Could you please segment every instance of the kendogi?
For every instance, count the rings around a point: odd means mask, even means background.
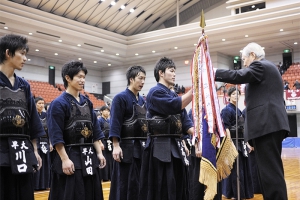
[[[99,167],[105,167],[105,162],[100,145],[100,141],[104,136],[101,131],[100,126],[93,108],[93,104],[86,96],[79,93],[82,89],[85,81],[85,77],[87,70],[80,61],[72,61],[63,65],[62,74],[66,90],[52,102],[47,113],[47,117],[48,133],[52,144],[56,151],[53,159],[52,168],[52,172],[51,186],[49,196],[49,200],[55,200],[59,199],[70,200],[103,200],[103,195],[99,172]]]
[[[34,189],[37,190],[44,190],[50,188],[50,170],[51,162],[50,153],[52,150],[52,146],[49,141],[48,135],[47,120],[47,116],[46,112],[43,111],[44,107],[44,99],[41,97],[36,97],[35,100],[36,106],[38,113],[38,115],[41,121],[42,125],[44,129],[44,135],[41,137],[37,139],[37,146],[38,152],[41,157],[43,164],[40,170],[35,173],[34,174]]]
[[[56,150],[54,153],[54,159],[52,165],[52,178],[49,199],[81,199],[88,199],[87,196],[91,199],[103,199],[101,182],[99,176],[99,161],[97,158],[97,153],[93,145],[94,142],[100,140],[103,136],[95,114],[94,114],[90,100],[83,95],[80,95],[80,103],[76,102],[76,98],[65,92],[52,102],[47,113],[49,135],[54,148],[57,143],[64,143],[65,149],[70,159],[74,164],[74,175],[66,175],[62,168],[62,161]],[[78,187],[78,185],[82,185],[82,187]]]
[[[121,162],[113,161],[113,169],[111,182],[111,186],[109,198],[112,200],[116,199],[136,199],[138,195],[139,187],[139,183],[141,164],[141,156],[147,139],[148,127],[146,117],[146,110],[144,106],[145,102],[142,96],[139,96],[138,101],[134,96],[132,92],[127,89],[120,95],[125,98],[123,99],[128,103],[126,107],[121,107],[116,108],[117,101],[118,97],[116,96],[112,104],[111,111],[111,122],[110,137],[116,137],[114,134],[117,127],[113,126],[118,122],[114,115],[120,115],[124,112],[117,112],[121,110],[126,110],[125,113],[126,113],[119,128],[121,128],[119,138],[120,136],[120,146],[123,152],[123,158],[121,158]]]
[[[111,108],[110,129],[109,137],[113,142],[113,168],[111,182],[110,194],[109,199],[112,200],[130,200],[138,198],[140,174],[140,170],[142,161],[141,158],[147,137],[148,131],[148,127],[146,117],[145,100],[139,93],[143,86],[146,76],[145,70],[140,66],[132,66],[127,71],[126,75],[128,83],[128,87],[123,91],[115,96],[112,102]]]
[[[170,89],[174,85],[176,68],[174,63],[171,59],[164,57],[157,62],[154,72],[157,83],[155,87],[151,88],[147,96],[147,117],[150,135],[147,140],[146,147],[143,154],[143,160],[141,172],[140,192],[139,199],[142,200],[188,200],[188,182],[187,167],[189,163],[186,154],[185,148],[181,138],[183,134],[193,134],[193,125],[184,108],[191,100],[192,95],[191,90],[182,96],[179,96]]]
[[[254,197],[254,194],[252,176],[251,165],[248,153],[248,148],[244,139],[243,130],[244,120],[242,116],[242,113],[240,109],[236,107],[238,104],[238,99],[237,97],[242,93],[233,86],[229,88],[227,93],[229,98],[229,103],[221,110],[221,115],[225,128],[229,129],[231,133],[231,138],[236,146],[236,139],[238,140],[238,144],[237,148],[239,155],[239,166],[237,169],[237,162],[234,163],[231,173],[227,178],[222,180],[222,193],[225,197],[229,198],[233,198],[238,199],[238,193],[237,176],[239,173],[240,194],[240,198],[245,199],[249,199]],[[238,129],[238,138],[236,138],[236,129]],[[236,117],[238,117],[238,122],[236,122]]]
[[[104,106],[100,108],[101,115],[99,119],[98,119],[102,133],[104,134],[104,139],[103,137],[102,142],[104,146],[103,154],[106,159],[106,166],[100,170],[100,177],[102,181],[107,181],[111,180],[112,166],[113,162],[112,153],[112,142],[113,141],[109,140],[110,120],[109,116],[110,110],[110,109],[108,106]]]
[[[34,152],[34,143],[31,143],[31,140],[35,140],[45,134],[41,122],[37,113],[34,101],[30,91],[30,87],[27,81],[15,75],[15,81],[13,86],[7,77],[0,71],[0,178],[0,199],[29,199],[34,199],[33,174],[38,168],[38,162]]]

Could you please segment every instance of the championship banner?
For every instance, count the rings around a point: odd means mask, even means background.
[[[300,99],[300,90],[285,90],[286,98],[288,100],[293,100]]]
[[[208,38],[204,33],[204,29],[205,24],[203,11],[202,10],[200,27],[202,27],[202,34],[195,49],[192,64],[191,62],[192,88],[193,94],[192,107],[194,123],[194,130],[193,144],[197,141],[199,150],[202,150],[202,157],[200,165],[200,174],[199,181],[206,186],[204,200],[212,200],[217,193],[217,183],[228,176],[231,172],[235,158],[239,155],[230,137],[230,133],[225,132],[220,114],[220,108],[215,87],[213,66],[210,57],[208,46]],[[222,137],[222,143],[220,142]]]

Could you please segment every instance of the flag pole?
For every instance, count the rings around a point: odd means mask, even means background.
[[[202,29],[202,35],[204,35],[204,27],[206,26],[204,14],[203,9],[202,9],[200,21],[200,26]]]
[[[208,44],[208,40],[204,30],[205,24],[204,13],[202,9],[200,23],[200,27],[202,27],[202,34],[198,40],[198,44],[194,52],[193,61],[191,66],[192,70],[191,71],[193,83],[193,102],[192,106],[194,111],[193,114],[195,129],[194,135],[198,138],[198,146],[202,151],[202,158],[200,164],[200,169],[199,182],[206,186],[205,194],[203,200],[212,200],[218,192],[218,182],[229,176],[233,167],[235,160],[238,155],[236,148],[230,136],[229,130],[224,128],[220,114],[220,108],[216,91],[215,92],[214,77],[214,72],[209,52]],[[221,142],[221,137],[225,138]]]
[[[239,140],[238,132],[238,128],[239,130],[238,125],[238,98],[239,100],[238,93],[238,86],[236,83],[236,100],[237,98],[236,105],[236,140],[235,140],[237,152],[238,150],[238,138]],[[239,154],[236,159],[237,173],[237,199],[240,200],[240,181],[239,160]]]

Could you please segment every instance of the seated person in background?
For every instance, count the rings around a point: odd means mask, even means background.
[[[296,80],[293,86],[294,87],[297,89],[300,89],[300,82],[299,84],[298,80]]]

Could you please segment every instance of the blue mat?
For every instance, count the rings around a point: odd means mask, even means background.
[[[300,138],[298,137],[287,137],[284,141],[283,139],[282,146],[284,148],[300,148]]]

